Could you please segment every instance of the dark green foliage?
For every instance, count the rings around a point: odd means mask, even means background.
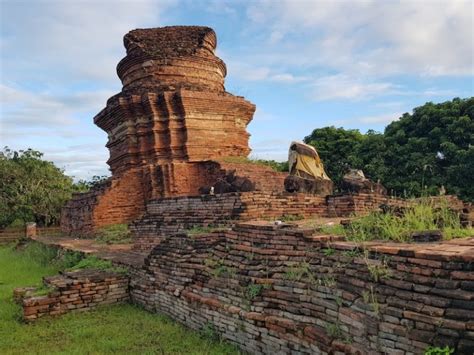
[[[42,159],[42,153],[30,149],[23,151],[13,151],[6,147],[0,153],[0,228],[4,228],[15,221],[28,222],[32,221],[37,223],[41,226],[53,225],[59,222],[61,208],[67,200],[71,198],[72,192],[77,191],[72,179],[64,174],[62,170],[58,168],[52,163]]]
[[[318,152],[328,175],[337,185],[341,180],[346,170],[352,167],[361,165],[356,152],[361,143],[365,137],[357,130],[346,130],[342,128],[337,128],[333,127],[326,127],[314,130],[311,135],[304,138],[304,142],[314,146]]]
[[[420,194],[424,191],[423,184],[426,188],[426,192],[435,195],[443,184],[447,191],[458,195],[462,198],[472,200],[474,199],[474,98],[461,100],[457,99],[439,104],[428,103],[413,110],[413,114],[406,114],[386,127],[384,135],[386,145],[385,164],[391,168],[385,174],[384,181],[388,187],[400,192],[406,189],[409,194]]]
[[[442,185],[448,193],[457,195],[464,200],[474,201],[474,98],[462,99],[456,98],[451,101],[438,104],[428,103],[414,109],[412,114],[405,113],[402,117],[387,126],[383,134],[372,131],[362,134],[357,130],[346,130],[342,128],[328,127],[317,129],[304,139],[306,143],[316,146],[329,176],[333,179],[336,186],[340,186],[342,175],[350,168],[362,169],[366,175],[374,181],[380,180],[393,193],[400,196],[417,196],[438,193]]]

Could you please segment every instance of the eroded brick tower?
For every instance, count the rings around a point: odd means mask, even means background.
[[[216,43],[216,34],[211,28],[194,26],[174,26],[161,28],[133,30],[124,36],[124,43],[127,54],[118,64],[117,71],[123,85],[122,91],[108,100],[107,105],[94,119],[95,124],[107,132],[110,155],[108,162],[113,176],[106,185],[87,194],[76,195],[63,210],[62,225],[66,231],[84,231],[106,224],[128,222],[143,212],[147,201],[157,198],[199,194],[200,188],[212,185],[232,168],[238,175],[252,178],[257,189],[282,189],[282,176],[276,176],[266,168],[252,166],[248,164],[228,164],[229,157],[245,157],[250,153],[246,128],[255,111],[255,105],[241,97],[235,96],[225,91],[224,80],[226,73],[225,63],[215,55]]]
[[[123,39],[128,54],[118,63],[117,72],[123,84],[122,92],[108,100],[107,107],[94,118],[94,122],[108,133],[109,140],[107,146],[110,151],[109,165],[114,176],[137,168],[143,175],[142,184],[148,185],[150,197],[193,194],[207,181],[206,167],[201,162],[223,157],[249,155],[247,125],[252,118],[255,108],[253,104],[240,97],[233,96],[225,91],[224,82],[226,67],[223,61],[215,56],[216,36],[212,28],[179,26],[131,31]]]

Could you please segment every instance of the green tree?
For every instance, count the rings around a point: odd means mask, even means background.
[[[308,136],[304,138],[304,142],[315,147],[319,155],[323,162],[326,171],[329,176],[338,187],[345,172],[351,167],[355,168],[362,165],[362,161],[357,153],[364,139],[364,135],[357,130],[347,130],[343,128],[337,128],[333,126],[316,129]]]
[[[412,114],[405,113],[399,120],[393,122],[386,127],[384,137],[386,147],[385,156],[385,164],[388,169],[384,173],[384,182],[390,188],[400,193],[405,190],[410,194],[419,195],[423,193],[436,194],[441,186],[445,186],[448,193],[454,193],[467,200],[473,200],[474,170],[473,148],[474,140],[474,98],[464,99],[455,98],[451,101],[438,104],[428,103],[414,109]]]
[[[346,130],[342,128],[328,127],[316,129],[304,141],[314,146],[318,151],[329,175],[337,186],[348,167],[360,169],[372,180],[380,180],[388,189],[398,195],[406,195],[437,194],[441,186],[445,187],[448,193],[457,195],[464,200],[474,201],[474,98],[456,99],[438,104],[428,103],[414,109],[412,114],[406,113],[399,119],[388,125],[383,134],[372,131],[362,134],[357,130]]]
[[[0,228],[6,227],[16,220],[26,221],[34,221],[41,225],[51,225],[59,222],[61,208],[67,200],[71,198],[72,192],[77,191],[72,179],[64,174],[62,170],[58,168],[52,163],[42,159],[43,153],[30,149],[22,151],[13,151],[6,147],[0,153]]]

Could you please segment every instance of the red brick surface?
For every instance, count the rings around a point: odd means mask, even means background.
[[[422,354],[429,345],[448,346],[456,349],[456,354],[472,354],[474,347],[473,314],[474,291],[472,278],[474,257],[474,238],[422,245],[378,243],[355,244],[312,235],[311,231],[277,227],[267,223],[240,223],[233,230],[198,236],[180,234],[164,238],[159,247],[154,249],[145,261],[143,269],[133,269],[131,277],[131,299],[149,310],[167,314],[194,329],[200,329],[206,324],[210,324],[225,338],[252,354],[285,353],[406,354]]]

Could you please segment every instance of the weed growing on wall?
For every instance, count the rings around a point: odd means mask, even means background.
[[[322,253],[326,256],[330,256],[334,254],[335,253],[335,249],[333,248],[324,248],[326,249],[322,249]]]
[[[208,225],[206,226],[194,226],[184,231],[188,236],[192,237],[198,235],[204,234],[208,234],[213,232],[220,231],[228,229],[229,228],[222,225]]]
[[[300,281],[304,278],[308,279],[312,283],[316,281],[316,279],[310,269],[310,264],[305,261],[288,267],[284,276],[285,279],[293,281]]]
[[[381,260],[374,260],[369,258],[369,254],[368,250],[364,250],[364,261],[369,272],[372,280],[376,283],[383,279],[387,279],[391,277],[391,273],[390,269],[388,265],[388,261],[385,257]]]
[[[264,285],[252,283],[247,286],[245,292],[245,298],[251,301],[253,300],[261,294],[265,287],[264,286]]]
[[[474,228],[463,228],[461,224],[459,214],[450,209],[447,200],[439,200],[435,203],[434,201],[427,198],[420,198],[422,199],[413,200],[410,206],[405,208],[401,214],[394,211],[383,212],[375,211],[363,217],[355,218],[345,229],[340,225],[320,227],[320,231],[327,234],[336,234],[346,236],[348,240],[362,242],[377,239],[388,240],[400,242],[410,242],[412,233],[417,231],[434,230],[441,230],[443,234],[443,238],[448,240],[455,238],[470,237],[474,236]]]
[[[455,349],[451,348],[448,346],[442,348],[440,347],[434,347],[430,346],[425,350],[424,355],[449,355],[454,354]]]
[[[370,286],[370,290],[368,291],[364,291],[362,294],[363,299],[365,304],[371,305],[374,312],[377,316],[380,314],[380,305],[375,294],[375,292],[373,286]]]
[[[225,277],[229,278],[234,276],[236,273],[236,269],[225,265],[224,263],[224,259],[221,259],[217,260],[210,258],[208,258],[204,260],[204,264],[208,267],[210,268],[210,272],[213,277]]]

